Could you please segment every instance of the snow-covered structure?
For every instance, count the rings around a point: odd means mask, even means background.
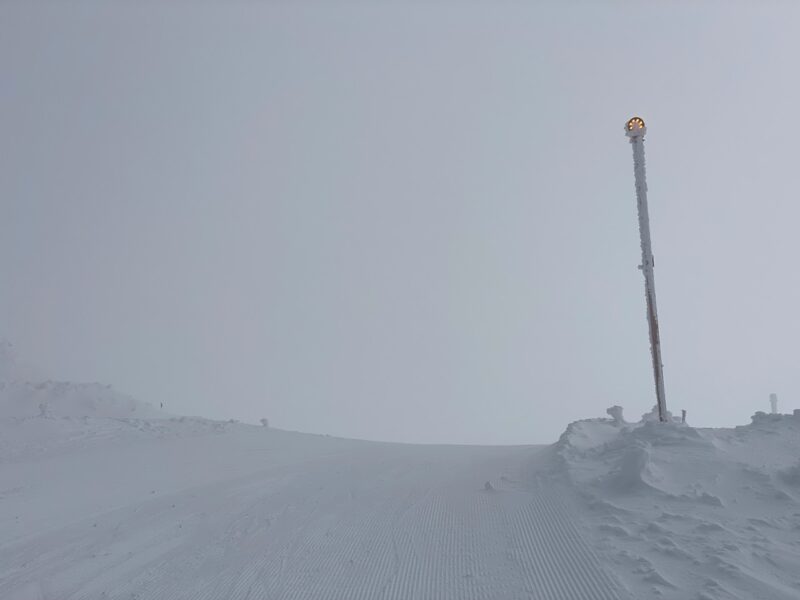
[[[645,277],[645,288],[647,312],[652,361],[654,373],[659,420],[666,423],[669,419],[667,412],[665,394],[659,330],[658,325],[654,273],[654,258],[652,253],[647,198],[647,188],[645,171],[644,138],[646,131],[645,122],[639,117],[633,117],[625,124],[625,132],[629,139],[633,150],[634,170],[638,212],[642,259],[640,267]]]

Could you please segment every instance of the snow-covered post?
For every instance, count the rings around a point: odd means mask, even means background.
[[[645,279],[645,289],[652,362],[653,366],[659,418],[660,422],[666,422],[668,418],[665,395],[659,331],[658,326],[654,276],[654,261],[652,252],[647,199],[647,189],[645,171],[644,145],[643,141],[646,131],[645,123],[640,117],[633,117],[625,124],[625,131],[631,143],[633,152],[634,169],[642,258],[642,264],[638,267],[643,272]]]
[[[777,406],[778,401],[777,396],[777,394],[773,393],[770,394],[771,413],[776,415],[778,411]]]

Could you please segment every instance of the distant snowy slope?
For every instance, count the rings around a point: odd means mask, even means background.
[[[116,391],[109,386],[93,383],[78,383],[46,381],[42,382],[0,382],[0,418],[61,417],[130,418],[152,419],[168,416],[152,406]]]
[[[169,416],[150,405],[115,390],[110,386],[97,383],[77,383],[43,380],[37,377],[34,369],[21,365],[11,344],[0,339],[0,418],[64,417],[125,418],[151,419]]]
[[[676,422],[667,424],[646,420],[631,425],[618,418],[581,421],[571,424],[555,447],[557,469],[584,498],[596,551],[638,597],[674,599],[800,600],[800,410],[793,415],[755,415],[751,425],[728,429],[696,429]]]

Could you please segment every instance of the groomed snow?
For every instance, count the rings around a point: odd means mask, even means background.
[[[0,597],[4,600],[176,599],[409,600],[630,600],[634,598],[778,600],[800,598],[800,459],[800,416],[756,416],[752,425],[731,430],[696,429],[677,423],[625,422],[618,407],[607,418],[572,423],[554,446],[484,447],[387,444],[289,432],[259,426],[167,415],[104,386],[10,379],[0,385]]]
[[[518,600],[524,598],[612,600],[628,598],[583,538],[564,494],[542,480],[548,454],[540,447],[486,447],[385,444],[287,432],[266,427],[166,415],[102,386],[13,380],[0,387],[0,596],[3,600],[176,599],[208,600],[281,599],[311,600],[434,599]]]
[[[354,441],[188,418],[151,420],[34,417],[26,419],[0,419],[2,435],[18,427],[39,440],[38,446],[3,455],[0,470],[0,599],[88,599],[92,598],[279,599],[455,599],[582,598],[604,600],[626,598],[581,535],[562,496],[536,480],[540,447],[489,447],[421,446]]]

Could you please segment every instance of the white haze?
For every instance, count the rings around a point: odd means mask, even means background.
[[[633,113],[645,117],[652,228],[668,402],[674,411],[686,408],[694,425],[742,423],[777,391],[782,409],[799,404],[800,378],[795,363],[800,291],[793,262],[800,253],[794,185],[799,91],[796,74],[798,8],[795,4],[581,3],[46,3],[3,2],[0,9],[0,334],[53,379],[100,381],[174,412],[254,421],[267,416],[276,427],[382,440],[488,443],[550,443],[568,422],[621,403],[633,416],[653,403],[630,150],[621,126]]]

